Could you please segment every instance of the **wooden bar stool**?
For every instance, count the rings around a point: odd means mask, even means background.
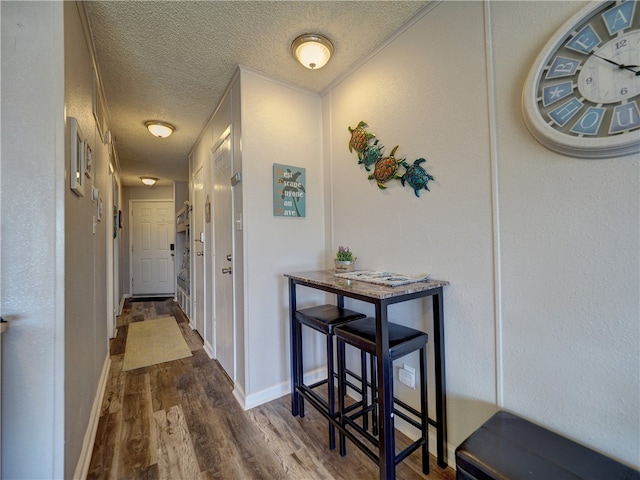
[[[335,402],[335,388],[334,379],[336,375],[334,364],[334,328],[338,326],[354,320],[366,317],[366,315],[338,306],[328,304],[297,310],[295,314],[296,321],[300,324],[295,344],[295,354],[298,360],[298,369],[297,376],[299,380],[297,388],[300,393],[299,416],[304,418],[304,401],[306,397],[318,411],[333,419],[336,419]],[[304,384],[304,377],[302,343],[302,337],[300,325],[305,325],[317,331],[326,335],[327,375],[325,379],[310,385]],[[329,421],[329,443],[330,449],[335,449],[335,426]],[[314,390],[325,384],[327,385],[327,395],[325,399]],[[353,372],[347,370],[347,373],[355,378],[366,380],[366,375],[358,376]],[[358,387],[350,383],[351,387],[359,391],[366,388],[361,385]],[[362,352],[362,362],[364,362],[365,353]],[[363,373],[367,368],[363,366]]]
[[[340,436],[340,445],[341,455],[346,455],[345,435],[373,460],[379,464],[379,455],[359,438],[364,438],[378,449],[379,439],[376,425],[374,425],[373,434],[369,433],[363,421],[362,427],[356,422],[358,418],[368,416],[369,412],[373,412],[373,419],[377,414],[377,373],[373,361],[371,384],[373,388],[371,405],[361,402],[345,407],[346,384],[344,375],[345,355],[345,345],[348,344],[374,357],[376,353],[376,323],[374,318],[368,317],[337,326],[334,331],[337,342],[339,415],[341,427]],[[420,447],[422,447],[422,472],[429,474],[428,429],[427,388],[427,355],[426,350],[428,335],[418,330],[389,322],[389,355],[392,362],[416,350],[420,351],[420,411],[393,397],[393,379],[385,383],[391,390],[391,396],[394,400],[394,414],[400,417],[420,431],[420,438],[396,455],[395,460],[396,465]],[[394,428],[386,435],[394,435]],[[359,436],[349,430],[354,430]],[[367,377],[364,370],[363,377]]]

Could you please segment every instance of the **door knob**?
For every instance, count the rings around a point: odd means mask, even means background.
[[[231,274],[232,272],[232,268],[230,267],[226,268],[222,268],[221,270],[223,274]]]
[[[197,252],[196,255],[199,256],[203,256],[204,252]]]

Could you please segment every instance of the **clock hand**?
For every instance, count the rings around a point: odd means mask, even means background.
[[[634,72],[636,76],[640,76],[640,70],[634,70],[635,68],[639,68],[639,66],[635,65],[624,65],[597,54],[593,52],[590,52],[590,55],[592,55],[603,60],[616,66],[620,69],[626,69],[632,72]]]

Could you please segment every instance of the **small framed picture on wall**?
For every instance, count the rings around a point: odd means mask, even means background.
[[[273,164],[273,216],[300,217],[306,217],[306,172],[305,168],[287,165]]]
[[[80,197],[84,196],[85,178],[85,142],[77,121],[74,117],[68,117],[70,140],[70,153],[69,172],[70,188],[76,195]]]
[[[85,169],[84,173],[87,178],[91,179],[92,177],[92,151],[88,141],[85,140]]]
[[[99,223],[102,219],[103,213],[103,201],[101,196],[99,196],[97,202],[97,213],[96,218]]]

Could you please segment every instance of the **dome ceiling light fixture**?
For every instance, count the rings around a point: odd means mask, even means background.
[[[153,186],[158,180],[158,178],[154,177],[142,176],[140,178],[143,184],[149,186]]]
[[[154,120],[151,120],[144,123],[147,128],[150,132],[153,135],[160,138],[165,138],[169,136],[174,132],[175,128],[174,126],[168,123]]]
[[[325,36],[321,34],[305,34],[298,37],[292,42],[291,49],[293,56],[305,67],[309,69],[316,70],[323,67],[329,61],[334,49],[332,42]]]

